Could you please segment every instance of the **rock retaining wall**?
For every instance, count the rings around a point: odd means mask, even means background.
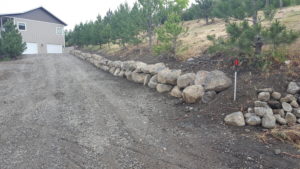
[[[217,70],[209,72],[207,71],[200,71],[196,73],[189,73],[183,74],[181,70],[170,69],[163,63],[152,64],[148,64],[138,61],[112,61],[99,55],[94,54],[84,53],[78,50],[71,50],[70,53],[80,58],[89,62],[98,68],[110,73],[115,76],[125,78],[130,81],[141,84],[156,89],[157,92],[162,93],[169,93],[172,97],[182,98],[185,102],[190,103],[195,103],[201,101],[207,103],[215,98],[218,93],[227,89],[232,85],[232,81],[224,72]]]

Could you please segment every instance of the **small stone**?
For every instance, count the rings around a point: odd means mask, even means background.
[[[281,96],[282,96],[281,93],[277,92],[273,92],[271,96],[272,96],[272,98],[276,100],[280,100]]]
[[[287,123],[287,121],[278,114],[275,114],[274,116],[277,122],[282,125],[286,125]]]
[[[254,113],[254,112],[253,108],[249,107],[247,110],[248,113]]]
[[[300,125],[300,117],[297,121],[297,123],[299,123]]]
[[[246,119],[246,122],[247,124],[253,126],[262,124],[261,123],[261,118],[259,116],[253,115],[255,116],[250,116],[250,117]]]
[[[182,93],[178,86],[176,86],[171,90],[170,95],[174,97],[181,98],[182,97]]]
[[[224,120],[227,125],[240,126],[245,126],[245,120],[242,112],[234,112],[236,113],[232,113],[226,116]]]
[[[285,117],[285,113],[283,109],[273,109],[273,113],[275,114],[279,114],[281,117]]]
[[[254,102],[255,107],[261,107],[270,108],[267,102],[257,101]]]
[[[258,99],[261,101],[265,101],[266,102],[270,100],[270,93],[268,92],[260,92],[258,95]]]
[[[282,105],[283,110],[287,112],[291,112],[293,109],[291,105],[285,102],[283,102]]]
[[[290,103],[295,100],[297,100],[296,97],[290,94],[287,95],[279,100],[281,101],[279,102],[285,102]]]
[[[249,133],[250,132],[252,131],[249,129],[245,129],[245,131]]]
[[[299,108],[299,106],[298,102],[294,100],[295,101],[293,101],[290,103],[292,107],[297,108]]]
[[[300,118],[300,108],[295,108],[297,109],[293,109],[292,113],[297,117]]]
[[[279,101],[275,100],[270,100],[269,102],[268,100],[268,105],[273,109],[281,109],[282,107],[281,103]]]
[[[300,90],[300,86],[295,82],[290,82],[288,86],[287,92],[291,94],[295,94],[299,92]]]
[[[156,88],[159,93],[163,93],[171,91],[172,88],[174,88],[170,85],[162,84],[158,84],[156,87]]]
[[[273,115],[273,110],[271,108],[259,107],[255,107],[254,110],[255,114],[261,117],[263,117],[265,114],[269,114]]]
[[[273,89],[271,88],[265,88],[261,89],[258,89],[257,91],[258,93],[263,92],[267,92],[272,93],[273,91]]]
[[[256,114],[254,113],[245,113],[244,116],[246,119],[251,117],[252,116],[256,116]]]
[[[216,98],[217,93],[214,91],[208,91],[206,92],[205,92],[204,96],[203,94],[201,101],[202,99],[202,102],[206,104],[210,102]]]
[[[285,119],[288,125],[294,125],[297,121],[297,120],[296,116],[292,113],[288,112],[286,115]]]
[[[271,114],[267,113],[267,115],[266,113],[262,119],[262,126],[265,128],[271,129],[276,127],[276,121],[275,117]]]
[[[274,153],[277,155],[281,154],[281,150],[280,149],[276,149],[275,148]]]

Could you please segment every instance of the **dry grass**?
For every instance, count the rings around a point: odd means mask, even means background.
[[[191,21],[184,22],[184,26],[188,28],[188,33],[180,38],[181,42],[182,40],[183,47],[187,47],[187,50],[181,52],[178,56],[180,60],[185,60],[192,57],[198,57],[202,55],[207,49],[211,44],[211,43],[207,38],[208,35],[217,35],[215,37],[226,36],[225,26],[225,22],[221,20],[215,20],[215,23],[210,24],[206,25],[204,20],[195,20]],[[289,28],[300,32],[300,6],[292,6],[294,7],[289,7],[281,9],[276,14],[274,18],[280,21],[285,24]],[[297,56],[300,60],[300,38],[296,42],[288,46],[288,52],[290,56]],[[103,49],[103,51],[109,54],[119,54],[121,50],[123,52],[120,46],[111,44],[109,48],[106,44]],[[127,46],[128,50],[134,50],[137,48],[133,46]],[[147,43],[146,41],[140,46],[146,47]],[[267,26],[270,23],[266,21],[262,23]],[[262,14],[260,11],[260,16],[262,19]]]
[[[282,127],[273,129],[268,131],[268,132],[261,134],[258,135],[258,138],[261,140],[266,143],[270,137],[270,136],[279,140],[283,142],[286,142],[292,144],[297,148],[300,150],[300,125],[294,125],[296,126],[288,127]]]

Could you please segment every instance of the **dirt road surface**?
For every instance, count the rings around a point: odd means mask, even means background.
[[[197,169],[258,168],[300,168],[300,160],[280,155],[275,155],[272,147],[259,142],[252,137],[242,134],[209,117],[205,113],[187,112],[185,106],[180,105],[176,99],[172,99],[165,95],[159,94],[147,88],[110,75],[71,55],[66,54],[59,56],[51,55],[27,56],[19,60],[0,63],[0,169],[100,169],[104,168],[113,169],[125,169],[138,168],[161,169],[165,168],[178,169]]]

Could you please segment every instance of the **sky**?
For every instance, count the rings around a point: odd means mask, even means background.
[[[87,21],[91,20],[95,20],[98,15],[104,16],[109,9],[115,10],[118,5],[124,2],[129,2],[127,3],[132,4],[138,0],[6,0],[5,3],[1,0],[0,3],[0,14],[15,13],[23,12],[42,6],[49,11],[54,15],[69,25],[65,29],[71,29],[78,23]]]
[[[95,20],[98,15],[104,16],[109,9],[113,10],[117,8],[120,3],[127,2],[131,5],[138,0],[5,0],[4,4],[2,0],[0,2],[0,14],[15,13],[23,12],[42,6],[49,11],[54,15],[69,25],[65,29],[73,29],[75,25],[81,22],[87,22],[85,21]]]

